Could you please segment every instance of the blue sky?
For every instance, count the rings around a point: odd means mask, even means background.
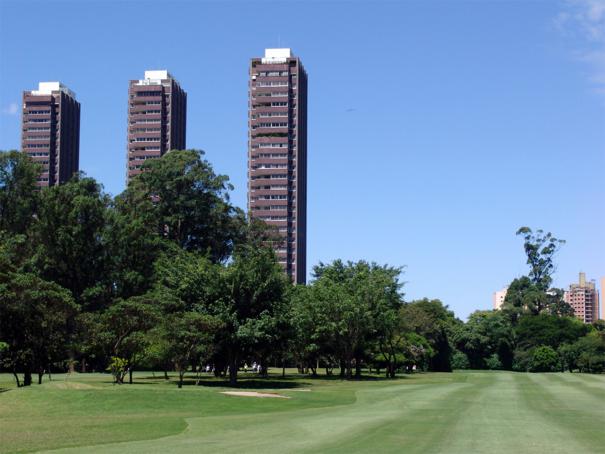
[[[249,57],[261,56],[265,47],[290,47],[301,58],[309,74],[308,266],[338,258],[405,265],[406,298],[439,297],[463,318],[476,309],[491,309],[491,293],[527,271],[521,241],[514,233],[522,225],[549,230],[568,241],[557,257],[556,286],[567,286],[583,270],[589,279],[605,277],[605,1],[385,1],[283,2],[25,1],[0,0],[0,149],[19,148],[21,91],[36,88],[38,81],[60,80],[75,91],[82,106],[80,168],[100,181],[113,195],[124,190],[128,80],[141,78],[146,69],[169,69],[188,93],[187,147],[205,150],[217,172],[229,175],[235,187],[231,199],[242,208],[246,203],[247,75]]]

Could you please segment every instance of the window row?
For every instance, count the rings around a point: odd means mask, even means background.
[[[259,169],[286,169],[288,168],[288,164],[260,164],[258,165],[252,166],[253,171],[254,170]]]
[[[286,174],[276,174],[274,175],[265,175],[251,176],[252,181],[253,180],[262,179],[285,179],[289,176]]]
[[[257,88],[258,87],[273,87],[284,86],[288,86],[288,82],[286,81],[272,81],[266,82],[260,81],[256,83]]]
[[[161,138],[159,137],[137,137],[133,140],[130,141],[133,142],[157,142],[161,140]]]
[[[262,71],[257,74],[260,76],[267,76],[271,77],[282,76],[286,76],[288,75],[288,71]]]
[[[283,159],[288,157],[288,153],[258,153],[260,154],[252,155],[252,159],[265,158],[273,158],[277,159],[279,158]]]
[[[252,199],[253,201],[258,200],[286,200],[288,196],[286,195],[266,195],[262,196],[252,197]]]

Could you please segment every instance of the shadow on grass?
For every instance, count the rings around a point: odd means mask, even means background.
[[[329,375],[319,374],[315,376],[307,374],[289,374],[284,377],[276,374],[270,374],[267,378],[251,373],[239,373],[237,385],[231,386],[228,377],[216,377],[212,374],[202,373],[198,376],[188,373],[183,380],[183,386],[198,386],[214,388],[257,389],[292,389],[308,387],[314,383],[325,382],[390,382],[409,379],[413,375],[398,375],[394,378],[388,378],[383,375],[362,375],[361,377],[343,378],[338,374]],[[163,375],[135,376],[132,384],[139,385],[176,385],[179,377],[170,373],[169,380],[165,380]],[[114,384],[110,375],[105,383]],[[128,385],[128,378],[122,385]]]

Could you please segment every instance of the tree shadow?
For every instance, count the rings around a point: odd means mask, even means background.
[[[193,385],[197,384],[204,387],[228,388],[263,389],[293,389],[307,387],[311,384],[307,382],[295,381],[295,379],[291,377],[280,378],[272,377],[265,378],[256,376],[252,377],[238,376],[237,384],[231,385],[228,378],[204,377],[203,376],[198,379],[194,377],[187,377],[183,384],[188,384]]]

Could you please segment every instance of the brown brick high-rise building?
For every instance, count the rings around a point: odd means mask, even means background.
[[[131,80],[129,86],[128,129],[127,174],[128,179],[140,173],[140,167],[146,159],[160,157],[170,150],[182,150],[186,148],[186,119],[187,97],[186,93],[168,71],[163,70],[145,71],[144,80]]]
[[[579,275],[579,283],[570,285],[569,290],[564,293],[564,301],[571,305],[574,310],[574,315],[585,323],[593,323],[599,319],[599,294],[594,281],[590,282],[586,281],[585,273],[581,272]]]
[[[290,49],[266,49],[264,58],[251,58],[249,89],[248,195],[248,210],[251,217],[260,219],[277,228],[285,241],[276,250],[279,261],[290,278],[297,283],[306,283],[306,274],[307,208],[306,204],[307,186],[307,75],[299,58],[293,56]]]
[[[23,96],[22,125],[22,151],[43,167],[37,183],[39,187],[47,187],[64,183],[72,177],[79,169],[80,104],[76,101],[74,93],[59,82],[40,82],[38,90],[24,91]]]

